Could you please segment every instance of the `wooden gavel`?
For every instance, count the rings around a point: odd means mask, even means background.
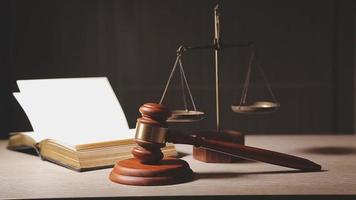
[[[160,149],[160,148],[164,147],[166,142],[169,142],[177,144],[188,144],[226,154],[251,160],[259,161],[276,165],[297,169],[304,171],[321,171],[321,166],[313,162],[306,159],[286,154],[268,150],[229,142],[202,136],[198,132],[194,134],[188,134],[169,129],[168,128],[166,120],[170,116],[170,112],[164,105],[153,103],[146,103],[138,109],[142,115],[137,121],[135,141],[139,146],[136,147],[131,151],[135,158],[141,161],[141,163],[148,164],[158,163],[164,157]]]

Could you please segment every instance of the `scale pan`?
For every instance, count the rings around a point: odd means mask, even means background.
[[[171,115],[168,119],[167,122],[176,123],[183,123],[194,122],[202,120],[204,117],[204,112],[199,111],[183,110],[173,110],[171,111]]]
[[[255,114],[262,113],[268,113],[276,111],[280,106],[281,105],[277,102],[262,101],[258,101],[248,105],[232,105],[231,108],[233,112],[244,114],[252,114],[257,113]]]

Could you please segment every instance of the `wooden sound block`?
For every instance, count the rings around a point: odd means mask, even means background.
[[[193,147],[193,158],[200,161],[208,163],[229,163],[238,162],[244,160],[244,159],[224,154],[202,148]],[[232,142],[238,144],[245,144],[245,138],[243,134],[237,131],[231,130],[225,130],[221,131],[206,131],[198,132],[202,135],[213,139],[220,139],[224,141]]]
[[[127,159],[128,160],[117,161],[109,177],[111,181],[122,184],[131,185],[151,186],[156,185],[163,185],[176,184],[186,182],[193,180],[193,173],[189,166],[187,162],[183,160],[174,158],[165,158],[157,164],[145,164],[141,163],[137,158]]]

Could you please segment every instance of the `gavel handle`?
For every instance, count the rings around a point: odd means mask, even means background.
[[[239,157],[244,158],[250,160],[261,161],[263,162],[281,166],[297,169],[304,171],[321,171],[321,166],[309,160],[299,157],[282,153],[277,152],[259,148],[247,146],[239,144],[232,143],[215,139],[210,139],[197,135],[186,135],[182,137],[177,135],[178,134],[174,134],[167,138],[171,141],[169,142],[184,144],[190,144],[195,146],[204,148],[230,155]]]

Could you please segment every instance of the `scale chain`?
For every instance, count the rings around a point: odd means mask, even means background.
[[[184,106],[186,111],[188,110],[186,98],[184,88],[184,84],[186,85],[187,89],[194,111],[196,111],[196,107],[191,91],[185,74],[181,59],[181,55],[179,54],[178,54],[171,72],[168,79],[167,83],[166,83],[164,91],[159,102],[161,104],[162,104],[165,97],[167,91],[172,79],[178,64],[179,63],[180,74],[181,78],[181,85],[183,94],[183,98]]]
[[[254,52],[253,52],[250,58],[246,77],[244,84],[243,91],[241,96],[240,105],[245,104],[247,95],[247,93],[250,81],[252,67],[252,63],[254,56]]]
[[[178,63],[179,58],[180,60],[180,54],[179,56],[178,54],[173,67],[167,82],[165,86],[165,88],[163,93],[159,102],[159,104],[162,104],[163,101],[165,96],[170,83],[176,68],[176,67]]]
[[[191,92],[187,79],[185,75],[184,69],[180,58],[179,58],[178,62],[179,62],[181,73],[182,76],[183,74],[183,78],[185,82],[188,92],[189,96],[190,96],[190,100],[191,100],[194,111],[196,111],[196,106]]]
[[[184,84],[184,71],[183,71],[181,66],[180,68],[180,74],[181,84],[182,94],[184,106],[185,111],[188,111],[187,103],[186,98]],[[179,61],[180,67],[181,65],[181,59],[179,59]]]
[[[256,59],[257,67],[259,68],[260,72],[261,73],[264,80],[269,91],[274,102],[277,102],[277,100],[273,92],[270,84],[264,72],[259,59],[258,58],[256,47],[255,45],[251,46],[253,47],[254,55]]]
[[[275,103],[276,101],[277,103],[277,100],[273,92],[270,84],[266,77],[264,72],[262,68],[260,63],[257,61],[257,65],[262,75],[264,80],[271,95]]]
[[[254,44],[252,44],[252,53],[249,62],[248,69],[246,77],[244,84],[242,95],[241,94],[240,106],[246,103],[247,93],[249,87],[251,74],[253,62],[254,59],[256,59],[257,64],[257,68],[259,69],[262,76],[269,92],[274,102],[277,102],[277,100],[273,92],[270,84],[266,77],[261,65],[259,62]]]

